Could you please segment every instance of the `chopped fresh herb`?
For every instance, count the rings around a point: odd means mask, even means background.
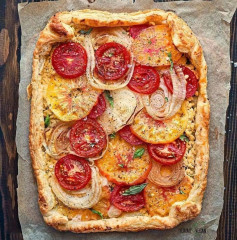
[[[50,124],[50,116],[48,114],[45,118],[44,122],[45,124],[46,129]]]
[[[89,143],[90,147],[94,147],[95,145],[95,143],[90,143],[90,145]]]
[[[110,185],[109,184],[110,192],[112,192],[114,188],[114,187]]]
[[[134,195],[139,193],[146,187],[147,183],[143,183],[143,184],[132,186],[128,189],[123,192],[122,194],[123,196]]]
[[[171,72],[173,70],[173,66],[172,53],[170,52],[168,52],[167,55],[169,58],[170,64],[171,64],[170,68]]]
[[[181,190],[179,190],[180,194],[186,194]]]
[[[165,97],[165,101],[168,102],[168,97]]]
[[[91,29],[85,30],[82,29],[78,32],[80,33],[86,35],[90,34],[93,29],[94,28],[89,28]]]
[[[109,104],[112,106],[110,107],[114,107],[114,103],[113,98],[110,94],[110,91],[109,90],[105,90],[104,92],[106,97],[109,102]]]
[[[138,148],[135,152],[133,158],[139,158],[144,154],[145,150],[144,148]]]
[[[122,164],[118,164],[118,166],[121,166],[119,167],[124,168],[124,165]]]
[[[147,42],[150,44],[152,44],[152,41],[150,40]]]
[[[109,57],[111,57],[115,54],[111,52],[111,53],[108,54]]]
[[[148,57],[148,60],[151,60],[151,57]]]
[[[179,137],[182,141],[189,142],[189,138],[185,135],[184,134]]]
[[[113,139],[116,137],[116,133],[114,132],[115,133],[109,134],[109,136],[112,140]]]
[[[103,218],[102,212],[101,214],[99,211],[92,209],[90,209],[92,212],[100,216],[101,218],[102,220]]]

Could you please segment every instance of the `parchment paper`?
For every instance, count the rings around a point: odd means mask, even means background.
[[[223,203],[223,171],[224,149],[225,121],[228,102],[230,75],[229,42],[229,24],[237,4],[235,0],[231,1],[221,1],[221,0],[210,2],[206,1],[178,2],[161,3],[150,0],[143,1],[137,0],[133,4],[133,0],[95,0],[95,2],[90,4],[87,0],[63,0],[56,2],[27,3],[19,4],[19,13],[22,33],[21,48],[21,58],[20,67],[21,79],[19,89],[19,106],[17,122],[17,135],[16,139],[19,156],[18,167],[18,208],[20,221],[23,234],[25,240],[34,239],[42,239],[46,240],[57,239],[95,239],[100,240],[135,239],[139,240],[144,239],[206,239],[210,240],[216,238],[216,232]],[[27,99],[26,88],[31,79],[31,73],[32,55],[39,33],[45,26],[50,17],[58,11],[84,9],[86,8],[105,10],[116,12],[128,12],[147,9],[157,8],[174,11],[187,22],[199,39],[203,47],[208,67],[208,95],[210,100],[211,108],[210,143],[210,160],[208,176],[208,182],[203,203],[203,208],[201,214],[194,220],[182,224],[171,230],[162,231],[152,230],[135,233],[101,233],[85,234],[61,233],[48,226],[44,223],[38,207],[38,201],[36,181],[33,176],[28,146],[28,131],[30,104]]]

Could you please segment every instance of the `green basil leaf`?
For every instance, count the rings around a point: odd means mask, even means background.
[[[118,166],[121,166],[119,167],[124,168],[124,165],[122,164],[118,164]]]
[[[48,114],[45,118],[44,122],[45,124],[46,129],[50,124],[50,116]]]
[[[144,148],[138,148],[135,152],[133,158],[139,158],[144,154],[145,150]]]
[[[92,212],[100,216],[101,218],[102,220],[103,218],[102,212],[101,214],[100,212],[93,209],[90,209]]]
[[[180,139],[181,140],[187,142],[189,142],[189,138],[185,135],[184,134],[179,137]]]
[[[123,196],[134,195],[139,193],[146,187],[147,183],[142,183],[144,184],[132,186],[128,189],[123,192],[122,194]]]
[[[167,55],[169,58],[170,64],[171,62],[170,70],[172,71],[173,70],[173,66],[172,53],[170,52],[168,52]]]
[[[181,190],[179,190],[180,194],[186,194]]]
[[[80,33],[86,35],[90,34],[93,29],[94,28],[89,28],[91,29],[85,30],[82,29],[78,32]]]
[[[115,133],[109,134],[109,136],[112,140],[113,139],[116,137],[116,133],[114,132]]]
[[[110,91],[109,90],[105,90],[104,92],[106,97],[108,101],[112,108],[113,106],[114,108],[114,103],[113,98],[110,94]]]
[[[168,102],[168,97],[165,97],[165,101]]]

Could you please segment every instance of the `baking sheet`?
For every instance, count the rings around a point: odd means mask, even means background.
[[[223,203],[223,175],[224,143],[226,110],[228,105],[228,98],[230,82],[229,33],[229,24],[237,5],[235,0],[224,1],[218,0],[210,2],[206,1],[176,2],[162,3],[150,0],[126,0],[95,0],[94,3],[89,3],[89,0],[62,0],[55,2],[25,3],[19,4],[19,13],[22,33],[21,48],[19,99],[19,106],[17,122],[17,134],[16,138],[17,148],[19,154],[18,169],[18,211],[23,235],[25,240],[42,239],[46,240],[57,239],[95,239],[99,240],[120,239],[135,239],[139,240],[144,239],[181,239],[185,240],[196,239],[215,239],[220,215]],[[174,11],[187,22],[199,39],[203,48],[208,67],[208,94],[211,106],[210,139],[210,159],[207,188],[205,193],[202,212],[196,219],[186,222],[171,230],[160,231],[154,230],[145,231],[137,233],[95,233],[87,234],[61,233],[46,225],[44,222],[38,207],[37,185],[32,173],[31,163],[28,146],[28,131],[30,104],[27,99],[26,88],[31,79],[31,72],[32,56],[39,33],[43,29],[50,17],[58,11],[84,9],[86,8],[111,11],[112,12],[128,12],[156,8]]]

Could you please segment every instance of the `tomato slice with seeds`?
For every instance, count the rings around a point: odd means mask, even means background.
[[[122,186],[124,187],[119,186],[115,186],[111,194],[111,204],[112,204],[119,209],[126,212],[130,212],[137,211],[144,207],[145,203],[144,199],[143,192],[137,193],[139,194],[124,196],[122,195],[124,191],[128,189],[130,187],[128,186]]]
[[[146,148],[146,145],[132,146],[124,140],[117,134],[116,134],[115,138],[111,139],[109,143],[108,148],[106,152],[102,158],[94,162],[99,169],[100,173],[104,176],[111,182],[121,186],[134,185],[139,184],[144,182],[148,175],[150,171],[152,166],[148,152]],[[140,157],[134,159],[134,154],[137,150],[143,148],[145,149],[144,154]]]
[[[128,66],[130,62],[130,54],[126,48],[122,45],[118,43],[114,42],[110,42],[102,45],[97,49],[95,53],[96,63],[95,71],[99,77],[105,80],[117,80],[124,76],[127,72],[128,70]]]
[[[87,119],[79,120],[72,128],[70,132],[70,142],[73,149],[79,156],[88,158],[90,157],[94,157],[100,153],[103,150],[107,143],[106,134],[102,127],[100,125],[96,120],[87,118],[89,119]]]
[[[187,80],[186,89],[186,98],[192,97],[195,93],[198,87],[198,80],[193,71],[189,69],[189,68],[182,65],[180,66],[182,69],[185,77],[186,75],[187,77],[186,82]],[[163,76],[165,84],[168,89],[170,93],[173,93],[173,86],[171,78],[169,71],[163,73]]]
[[[84,74],[86,70],[87,64],[87,57],[86,50],[78,43],[72,42],[68,42],[66,43],[60,44],[59,46],[54,49],[52,56],[52,64],[56,72],[61,76],[65,78],[69,78],[69,79],[78,77]]]
[[[185,153],[186,149],[186,142],[179,139],[178,139],[174,141],[175,142],[164,144],[149,144],[148,147],[148,151],[151,157],[156,161],[160,163],[165,165],[169,165],[174,164],[180,161],[183,157]]]
[[[121,136],[124,140],[132,145],[140,145],[144,143],[144,142],[135,136],[131,131],[129,126],[128,125],[124,127],[120,130],[119,131],[120,138]]]
[[[79,157],[71,154],[65,156],[58,160],[55,166],[55,174],[58,181],[60,185],[64,188],[68,190],[78,190],[84,188],[90,180],[91,178],[91,169],[88,163],[89,162],[84,159]]]
[[[101,115],[102,115],[106,108],[106,102],[104,97],[102,93],[98,98],[98,102],[97,103],[92,109],[89,115],[87,116],[94,119],[100,116]]]
[[[160,82],[160,77],[158,73],[153,67],[147,66],[136,66],[134,69],[133,75],[129,83],[128,82],[128,87],[132,90],[139,93],[146,94],[150,94],[154,92],[158,89]]]
[[[141,24],[143,25],[138,25],[132,26],[129,28],[129,32],[132,38],[136,38],[142,30],[143,30],[149,27],[151,25],[145,24]]]

